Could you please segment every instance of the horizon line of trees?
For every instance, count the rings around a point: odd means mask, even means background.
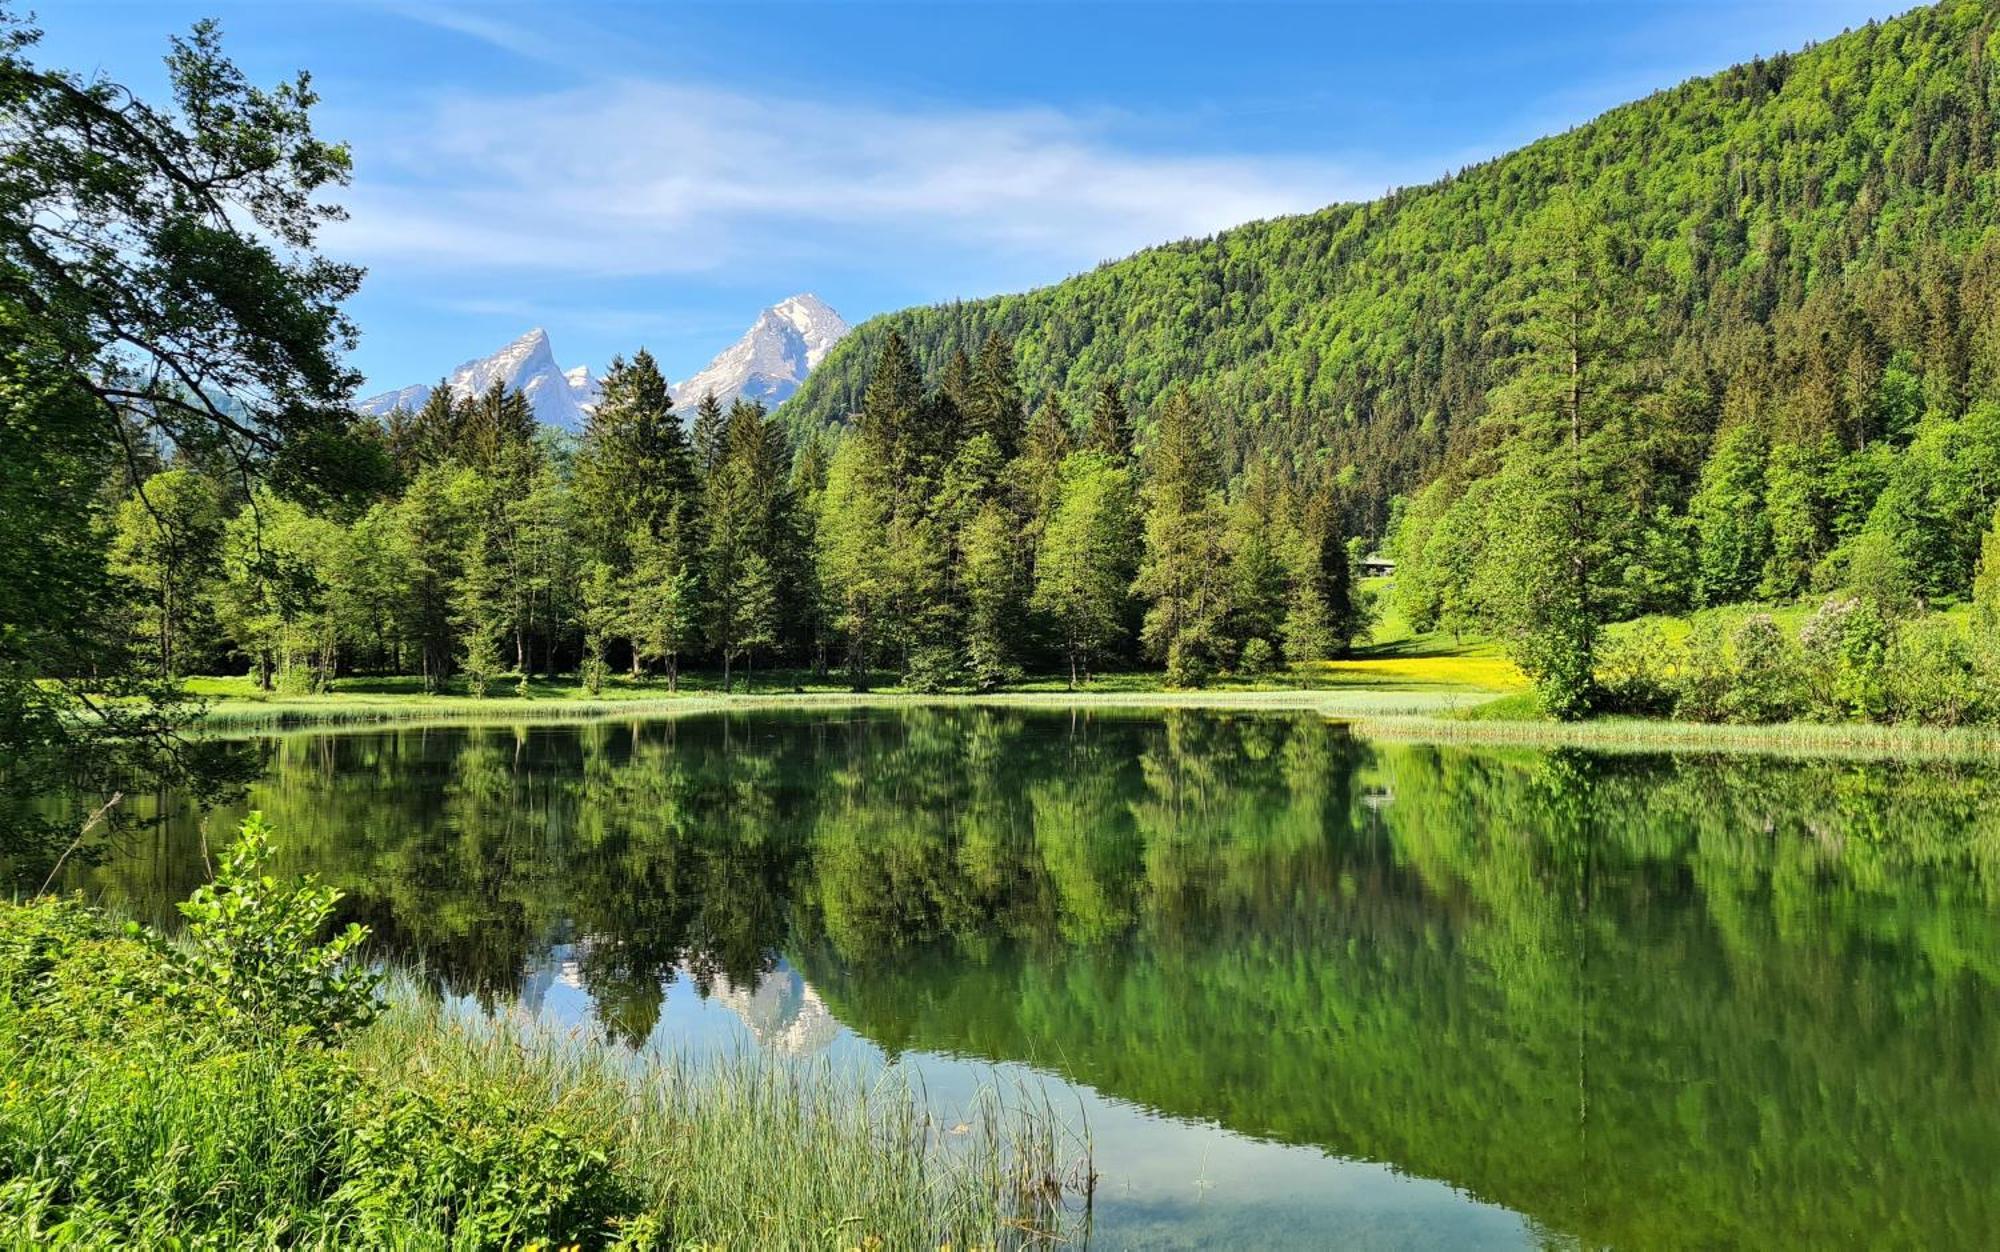
[[[162,677],[247,669],[264,688],[317,689],[343,673],[420,674],[431,691],[454,679],[481,696],[506,672],[519,680],[573,671],[595,692],[615,669],[674,688],[687,665],[719,667],[725,690],[755,664],[844,673],[858,690],[885,671],[918,690],[995,690],[1031,672],[1065,672],[1074,687],[1102,666],[1162,665],[1176,685],[1341,655],[1365,628],[1335,477],[1308,478],[1267,462],[1224,484],[1212,419],[1180,391],[1160,403],[1142,448],[1117,387],[1103,386],[1080,422],[1052,398],[1030,412],[1019,391],[1009,343],[996,335],[926,391],[905,344],[889,337],[849,431],[792,441],[762,405],[740,399],[726,408],[709,394],[683,415],[650,353],[614,361],[580,437],[539,428],[524,397],[499,385],[467,397],[440,385],[421,407],[355,423],[358,441],[378,463],[375,490],[316,508],[230,476],[187,450],[126,475],[107,539],[109,567],[124,589],[121,625]]]

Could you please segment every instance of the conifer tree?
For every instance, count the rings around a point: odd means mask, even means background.
[[[782,429],[769,420],[761,405],[740,398],[730,409],[721,458],[706,484],[706,541],[704,559],[709,641],[723,660],[725,691],[729,688],[733,664],[759,626],[752,616],[761,608],[756,599],[768,591],[762,584],[772,579],[772,557],[789,552],[794,537],[790,528]]]
[[[633,568],[625,589],[623,621],[631,639],[633,674],[638,677],[646,660],[661,661],[670,693],[678,690],[681,652],[698,635],[700,601],[697,568],[678,512],[671,513],[659,532],[644,524],[636,526],[628,544],[633,555]]]
[[[1332,489],[1315,491],[1305,505],[1294,550],[1291,584],[1283,630],[1286,657],[1294,663],[1334,659],[1345,654],[1359,628],[1349,551],[1341,528],[1339,506]]]
[[[1013,351],[1009,341],[996,330],[987,336],[972,367],[969,385],[970,396],[965,411],[966,427],[969,434],[985,434],[991,437],[1003,461],[1012,460],[1019,450],[1024,416]]]
[[[1027,428],[1024,444],[1017,462],[1030,545],[1038,537],[1055,508],[1061,493],[1064,463],[1075,449],[1075,440],[1067,414],[1059,399],[1052,395],[1039,408]]]
[[[1093,397],[1087,446],[1108,456],[1121,460],[1128,460],[1133,454],[1133,435],[1130,417],[1116,382],[1106,381]]]
[[[1495,527],[1480,571],[1484,598],[1505,634],[1516,663],[1531,677],[1544,710],[1562,719],[1581,716],[1592,707],[1597,636],[1612,604],[1609,575],[1618,546],[1631,541],[1632,511],[1619,487],[1634,470],[1632,425],[1640,381],[1633,366],[1643,326],[1626,264],[1595,206],[1565,190],[1542,212],[1526,235],[1504,323],[1520,347],[1510,380],[1492,392],[1490,418],[1513,431],[1504,467],[1495,484]]]
[[[604,380],[600,401],[588,418],[576,457],[574,474],[577,503],[592,552],[629,573],[629,557],[620,549],[640,525],[658,533],[673,513],[693,510],[697,483],[696,456],[674,410],[665,379],[651,355],[642,348],[629,362],[615,357]]]
[[[497,378],[483,394],[456,401],[452,441],[446,454],[465,464],[486,472],[494,472],[533,440],[537,428],[532,409],[522,392],[507,389],[503,381]]]
[[[500,639],[508,619],[503,580],[488,530],[482,525],[474,529],[462,571],[451,593],[451,619],[460,637],[460,662],[471,696],[482,699],[501,668]]]
[[[1144,554],[1133,589],[1149,601],[1140,635],[1149,653],[1167,664],[1169,680],[1177,685],[1198,686],[1220,661],[1228,603],[1228,574],[1216,455],[1204,422],[1184,387],[1175,389],[1161,406],[1147,458],[1148,477],[1145,487]]]
[[[863,399],[856,430],[870,457],[892,475],[904,468],[906,442],[914,431],[924,399],[916,365],[903,338],[893,330],[884,339]]]
[[[714,470],[723,452],[726,423],[725,411],[712,390],[705,393],[698,402],[692,432],[692,450],[696,473],[704,481]]]

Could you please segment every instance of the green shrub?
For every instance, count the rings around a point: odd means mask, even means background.
[[[1666,715],[1674,709],[1673,673],[1677,653],[1657,624],[1644,620],[1624,635],[1607,641],[1599,652],[1597,677],[1606,711],[1643,715]]]
[[[1799,715],[1803,705],[1803,670],[1796,646],[1769,614],[1758,613],[1743,620],[1731,636],[1729,650],[1729,684],[1721,702],[1729,721],[1750,723],[1766,723],[1788,720]]]
[[[911,1089],[845,1083],[761,1056],[718,1069],[633,1071],[626,1059],[587,1046],[521,1037],[501,1022],[447,1023],[439,1005],[407,988],[392,1012],[376,1020],[377,980],[351,966],[359,932],[317,942],[337,894],[311,883],[283,884],[258,872],[270,856],[269,828],[253,817],[188,908],[189,934],[182,943],[108,920],[76,899],[0,905],[0,1245],[103,1247],[503,1247],[812,1246],[853,1230],[861,1246],[969,1246],[1062,1239],[1065,1187],[1088,1185],[1089,1167],[1059,1183],[1053,1135],[1032,1117],[985,1116],[951,1147]]]
[[[1959,630],[1947,622],[1931,620],[1901,631],[1892,644],[1886,669],[1886,703],[1889,714],[1895,721],[1945,727],[1961,726],[1983,718],[1989,711],[1972,648]]]
[[[1270,641],[1261,637],[1252,637],[1243,646],[1239,662],[1239,672],[1249,676],[1260,676],[1270,674],[1278,668],[1281,659],[1277,650]]]
[[[1213,669],[1206,654],[1205,645],[1183,637],[1177,638],[1169,645],[1165,673],[1165,682],[1168,687],[1194,689],[1205,687],[1212,677]]]
[[[1699,619],[1680,647],[1672,679],[1675,715],[1683,719],[1701,722],[1719,722],[1726,719],[1729,709],[1729,696],[1735,677],[1727,652],[1727,641],[1719,617],[1709,615]]]
[[[966,676],[956,649],[940,645],[927,645],[915,649],[911,652],[904,680],[905,685],[912,691],[924,694],[940,694],[965,685]]]
[[[1883,721],[1888,713],[1888,659],[1895,632],[1893,623],[1868,601],[1850,596],[1830,598],[1805,622],[1799,636],[1808,682],[1808,694],[1813,713],[1824,720]]]
[[[266,1032],[298,1030],[323,1040],[367,1023],[376,1013],[379,976],[359,964],[354,954],[366,937],[366,929],[352,924],[328,943],[315,943],[342,894],[309,877],[288,888],[260,872],[273,853],[270,828],[261,813],[252,812],[243,822],[236,840],[224,851],[214,879],[177,907],[190,921],[183,941],[159,946],[178,977],[170,989],[176,997],[230,1027]]]
[[[603,1244],[637,1214],[637,1197],[612,1166],[608,1142],[565,1120],[543,1092],[528,1097],[493,1084],[445,1082],[434,1086],[372,1092],[359,1109],[351,1111],[342,1162],[343,1182],[332,1200],[336,1208],[354,1213],[354,1231],[366,1245],[391,1245],[409,1228],[447,1233],[464,1246],[518,1247],[538,1242]]]

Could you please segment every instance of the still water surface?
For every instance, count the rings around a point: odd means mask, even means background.
[[[1087,1116],[1100,1169],[1096,1245],[1992,1247],[2000,1238],[2000,773],[1985,767],[1623,755],[1369,743],[1314,717],[1191,712],[1077,714],[961,707],[712,716],[671,721],[278,736],[258,743],[266,771],[249,795],[285,836],[284,869],[320,872],[391,953],[421,958],[447,993],[489,1006],[519,996],[538,1012],[636,1046],[763,1047],[855,1065],[915,1067],[937,1101],[963,1100],[980,1084],[1026,1076]],[[74,875],[72,884],[142,916],[164,918],[201,877],[200,822],[190,813]]]

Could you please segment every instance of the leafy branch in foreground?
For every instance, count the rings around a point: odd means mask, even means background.
[[[327,943],[316,942],[343,894],[309,876],[289,886],[262,872],[274,853],[271,827],[260,812],[247,816],[234,842],[223,853],[214,878],[177,906],[190,923],[180,942],[158,941],[177,980],[173,990],[181,997],[199,1001],[219,1022],[256,1031],[301,1031],[324,1040],[368,1024],[379,1009],[380,974],[358,962],[357,952],[368,936],[367,928],[351,923]]]

